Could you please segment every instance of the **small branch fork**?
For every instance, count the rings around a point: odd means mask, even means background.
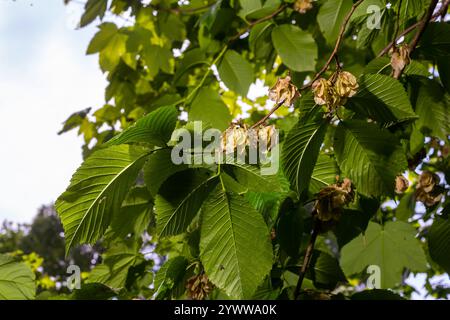
[[[346,28],[350,19],[352,15],[356,9],[364,0],[360,0],[353,4],[351,10],[347,13],[341,26],[337,41],[335,46],[329,58],[326,63],[322,68],[313,78],[309,83],[300,88],[300,92],[312,86],[313,83],[326,71],[327,71],[334,59],[338,68],[340,68],[339,60],[337,54],[343,39]],[[282,101],[274,106],[265,117],[264,117],[251,127],[253,128],[265,123],[266,120],[283,105],[284,101]],[[285,6],[281,6],[278,13],[272,14],[273,16],[284,10]],[[237,36],[239,37],[248,30],[248,29]],[[262,21],[256,22],[255,20],[254,24],[261,22]],[[267,19],[263,18],[259,20],[265,19],[263,21],[273,17]]]
[[[251,128],[255,128],[259,126],[260,125],[264,124],[271,115],[282,106],[285,100],[282,100],[282,101],[278,103],[269,111],[267,115],[266,115],[260,120],[258,122],[251,126]]]
[[[419,23],[417,32],[409,45],[409,53],[413,52],[419,42],[419,41],[423,34],[431,19],[432,19],[433,13],[438,3],[438,0],[432,0],[427,12],[424,16]],[[395,76],[396,79],[400,78],[400,77],[403,72],[403,70],[402,70],[397,74]],[[393,45],[394,47],[395,45],[395,41]]]
[[[438,2],[433,0],[433,1],[428,9],[432,8],[431,12],[431,19],[428,15],[430,14],[430,9],[426,12],[424,19],[410,26],[403,31],[391,42],[382,50],[380,52],[376,57],[380,57],[388,53],[391,48],[395,45],[400,38],[406,35],[414,30],[418,27],[423,25],[425,18],[427,19],[422,32],[424,31],[429,22],[429,21],[433,21],[437,19],[446,13],[449,5],[450,4],[450,0],[444,0],[439,10],[434,14],[432,14]],[[420,35],[418,39],[420,39],[421,33]],[[418,44],[416,43],[414,47]],[[436,2],[436,4],[433,3]],[[410,47],[411,49],[411,44]]]
[[[337,41],[333,50],[329,58],[326,63],[322,68],[314,77],[309,83],[300,88],[301,91],[306,89],[312,86],[312,84],[326,71],[327,71],[330,65],[337,56],[338,51],[342,42],[346,28],[351,17],[356,9],[364,0],[360,0],[355,3],[352,6],[351,10],[347,13],[341,26]]]

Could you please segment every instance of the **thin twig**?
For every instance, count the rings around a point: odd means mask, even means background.
[[[427,12],[421,22],[418,30],[414,37],[409,46],[411,52],[414,50],[430,21],[433,15],[433,13],[438,3],[438,0],[432,0]]]
[[[252,124],[251,128],[254,128],[260,125],[265,123],[268,118],[277,110],[282,106],[285,100],[283,100],[277,104],[270,110],[268,114],[263,117],[263,118],[253,125]]]
[[[315,220],[314,225],[308,245],[306,249],[305,255],[299,273],[299,277],[294,294],[294,299],[297,300],[301,290],[302,284],[308,268],[311,260],[314,247],[319,231],[320,222],[319,220]]]
[[[283,4],[275,11],[267,16],[261,18],[250,23],[249,24],[246,28],[240,31],[229,39],[229,43],[236,40],[251,29],[256,25],[260,23],[271,19],[279,14],[287,8],[287,4]]]
[[[419,41],[423,34],[431,19],[432,19],[433,13],[437,5],[438,1],[439,0],[432,0],[427,12],[424,16],[420,22],[419,28],[416,33],[409,45],[409,54],[411,54],[414,50],[419,42]],[[394,75],[394,79],[399,79],[403,72],[403,70],[399,70],[399,72]]]
[[[384,55],[389,52],[389,51],[398,40],[414,30],[420,25],[422,21],[420,21],[410,26],[403,31],[378,54],[377,57],[380,57]],[[447,1],[444,1],[439,10],[432,16],[431,21],[433,21],[440,17],[447,12],[447,9],[450,3],[450,0],[445,0]]]
[[[300,90],[304,90],[308,88],[326,71],[327,71],[331,63],[337,54],[344,36],[345,31],[348,23],[351,17],[356,9],[364,0],[360,0],[355,3],[352,6],[351,10],[347,13],[341,26],[337,41],[335,46],[329,58],[326,63],[322,68],[314,77],[309,83],[303,86]]]
[[[402,0],[400,0],[399,3],[396,22],[395,30],[393,40],[393,46],[395,49],[396,43],[395,39],[397,39],[398,31],[399,33],[400,23],[400,17],[402,2]]]
[[[356,9],[364,0],[360,0],[354,4],[351,9],[346,16],[341,26],[339,35],[335,46],[327,62],[323,67],[314,77],[309,83],[300,88],[300,91],[304,90],[310,87],[320,76],[322,74],[326,71],[333,60],[335,60],[339,69],[340,67],[339,60],[337,54],[345,32],[348,23],[352,15]],[[234,40],[238,38],[243,34],[249,30],[252,26],[256,24],[269,19],[283,11],[287,5],[283,5],[276,11],[269,16],[262,18],[251,23],[249,27],[245,30],[239,33],[235,36],[229,40]],[[283,105],[284,101],[280,102],[272,108],[267,115],[260,120],[251,127],[252,128],[256,127],[262,124],[277,110]]]

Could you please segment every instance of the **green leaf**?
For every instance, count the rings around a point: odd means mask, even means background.
[[[339,168],[334,157],[326,154],[320,153],[311,176],[311,179],[309,189],[312,194],[319,192],[323,188],[332,184],[336,182],[336,178],[339,174]]]
[[[219,187],[211,194],[203,206],[202,215],[200,249],[202,262],[210,281],[231,297],[241,299],[250,298],[256,290],[270,270],[272,265],[272,250],[268,230],[261,216],[243,197],[229,193]]]
[[[144,167],[144,180],[148,189],[153,197],[158,193],[159,189],[164,182],[172,175],[178,172],[188,169],[188,166],[184,164],[177,165],[171,160],[172,149],[162,149],[157,151],[156,151],[149,156],[147,161]]]
[[[174,82],[178,85],[182,82],[183,83],[187,83],[188,79],[188,71],[194,67],[198,67],[202,65],[209,65],[204,52],[199,48],[194,48],[194,49],[187,51],[183,54],[183,58],[177,66],[176,71],[174,78]]]
[[[103,71],[113,71],[119,63],[122,56],[126,54],[126,43],[128,38],[124,33],[117,32],[110,36],[110,37],[107,45],[101,50],[100,55],[99,62],[100,66]]]
[[[445,58],[439,58],[437,61],[439,76],[440,79],[442,84],[448,93],[450,93],[450,63],[449,59]]]
[[[26,300],[34,299],[36,290],[35,280],[35,276],[31,269],[23,262],[16,262],[14,258],[0,253],[0,300],[21,300],[28,299]]]
[[[430,255],[433,261],[440,265],[448,274],[450,271],[450,254],[449,256],[450,248],[450,219],[446,216],[436,216],[428,234],[428,244]]]
[[[405,222],[397,221],[395,222],[387,222],[384,227],[376,223],[370,222],[365,234],[359,236],[343,247],[341,251],[341,266],[346,275],[350,276],[363,271],[370,265],[375,265],[380,268],[381,284],[381,288],[391,288],[402,281],[402,274],[405,267],[413,271],[425,271],[427,268],[427,261],[419,240],[415,238],[416,229]]]
[[[157,227],[158,233],[161,237],[175,235],[185,232],[187,228],[197,214],[204,201],[217,184],[219,180],[218,176],[214,176],[205,180],[196,187],[180,202],[172,202],[160,195],[156,196],[155,207],[157,222]]]
[[[300,120],[296,126],[288,133],[283,145],[282,156],[282,160],[284,172],[294,188],[299,194],[308,189],[311,178],[327,128],[328,124],[325,119],[320,118],[304,121]]]
[[[164,47],[157,45],[150,45],[145,47],[142,53],[142,56],[148,68],[150,77],[154,77],[161,70],[167,73],[172,73],[172,67],[170,63],[170,60],[173,56],[170,48]]]
[[[239,54],[232,50],[227,50],[221,62],[218,67],[219,76],[228,88],[245,97],[246,97],[250,86],[254,80],[253,73],[253,69],[250,63]]]
[[[358,82],[360,87],[356,95],[349,99],[348,106],[358,113],[378,121],[386,125],[390,125],[402,121],[411,120],[417,118],[413,110],[407,94],[400,82],[391,77],[379,74],[371,74],[369,75],[363,75]]]
[[[272,52],[273,48],[271,41],[271,32],[274,26],[275,25],[271,22],[266,21],[261,23],[257,24],[251,29],[249,37],[249,46],[255,55],[256,59],[261,59],[268,56]]]
[[[86,108],[86,109],[76,112],[69,116],[69,118],[64,122],[63,127],[58,133],[58,135],[62,134],[71,130],[77,127],[83,126],[82,125],[84,120],[90,112],[91,108]]]
[[[107,300],[117,295],[111,288],[102,284],[98,283],[86,283],[82,284],[80,289],[75,289],[70,297],[70,300]],[[61,298],[61,294],[57,296],[57,298]],[[51,300],[53,299],[48,299]]]
[[[80,22],[80,27],[84,27],[91,23],[92,22],[98,17],[103,17],[107,8],[107,0],[88,0],[85,5],[85,11],[82,16]]]
[[[279,193],[266,193],[254,192],[250,191],[245,194],[245,198],[257,211],[261,213],[265,221],[269,228],[273,227],[273,226],[276,221],[278,214],[281,202],[282,195]]]
[[[343,213],[334,231],[337,241],[339,248],[341,248],[356,237],[367,228],[367,226],[374,213],[375,212],[368,210],[364,210],[362,207],[361,210],[345,209],[344,208]]]
[[[139,119],[136,123],[119,134],[106,143],[107,146],[114,145],[137,143],[147,143],[151,145],[161,146],[166,146],[166,143],[170,140],[172,133],[175,128],[178,116],[178,112],[174,106],[164,106],[166,107],[161,107],[145,116]]]
[[[218,129],[222,131],[226,129],[232,121],[232,117],[228,108],[219,95],[217,91],[211,88],[205,87],[200,89],[190,108],[189,113],[189,121],[204,121],[212,126],[212,128]]]
[[[280,5],[280,0],[267,0],[262,7],[258,8],[253,7],[254,10],[250,10],[245,17],[248,20],[255,20],[263,18],[270,15],[278,9]]]
[[[146,230],[153,216],[153,200],[146,187],[134,187],[129,193],[124,201],[118,214],[113,217],[111,224],[111,232],[113,237],[124,238],[131,234],[133,234],[138,237]]]
[[[402,0],[401,5],[400,12],[401,21],[405,21],[410,18],[415,17],[419,15],[424,11],[426,3],[424,1],[410,0]],[[398,7],[400,4],[398,1],[396,10],[398,11]]]
[[[313,71],[315,68],[316,60],[318,56],[318,51],[317,46],[311,34],[302,30],[298,27],[288,24],[284,24],[274,28],[272,32],[272,41],[276,49],[284,64],[294,71]]]
[[[241,163],[233,163],[231,164],[226,164],[222,165],[222,169],[228,173],[236,179],[239,183],[245,187],[250,191],[261,192],[281,192],[281,186],[279,181],[277,175],[262,175],[258,166]]]
[[[450,24],[447,22],[431,22],[427,27],[421,39],[417,48],[417,54],[422,54],[434,61],[438,57],[444,57],[448,58],[450,54]]]
[[[328,0],[320,7],[319,12],[317,16],[317,20],[320,28],[325,38],[329,44],[333,44],[333,46],[336,41],[340,30],[340,27],[345,17],[352,7],[352,2],[347,0]]]
[[[431,135],[435,136],[445,141],[450,132],[450,114],[449,105],[446,99],[446,95],[445,91],[437,81],[422,77],[411,80],[412,85],[412,89],[416,98],[414,102],[416,112],[419,117],[415,124],[420,131],[426,134],[431,133]]]
[[[92,54],[100,52],[107,47],[112,38],[116,35],[118,31],[117,26],[113,23],[109,22],[105,22],[99,26],[99,30],[92,39],[88,47],[86,54]]]
[[[414,192],[409,192],[411,193],[405,193],[401,199],[399,204],[395,210],[395,215],[398,220],[407,222],[408,220],[415,211],[415,206],[416,204]]]
[[[313,253],[311,261],[311,266],[307,274],[307,278],[311,279],[316,287],[326,289],[334,289],[339,282],[345,282],[346,280],[345,276],[339,265],[338,260],[333,257],[329,254],[321,251],[315,250]]]
[[[155,276],[154,286],[157,293],[157,298],[163,298],[167,297],[178,284],[182,280],[186,270],[188,263],[187,259],[181,256],[177,256],[166,261],[163,265],[158,271]]]
[[[403,171],[407,166],[406,158],[402,148],[397,138],[386,129],[381,129],[375,124],[360,120],[351,120],[340,123],[335,134],[335,143],[334,147],[338,164],[344,176],[350,178],[356,187],[359,193],[369,196],[394,195],[395,177]]]
[[[276,238],[279,243],[281,248],[290,256],[295,258],[299,256],[301,244],[302,243],[304,228],[304,216],[306,216],[306,210],[302,207],[295,207],[292,201],[288,198],[290,200],[285,200],[285,202],[281,208],[280,212],[280,216],[277,227]]]
[[[86,283],[101,283],[113,289],[120,289],[124,287],[127,279],[129,269],[141,258],[137,242],[133,242],[131,247],[123,243],[119,243],[107,251],[103,256],[104,259],[102,263],[93,268]]]
[[[70,184],[66,191],[58,198],[55,205],[65,230],[66,246],[67,251],[77,243],[94,243],[103,235],[113,216],[119,212],[122,202],[125,198],[130,188],[135,182],[137,175],[149,153],[148,149],[122,145],[99,150],[91,155],[80,167],[73,176]]]

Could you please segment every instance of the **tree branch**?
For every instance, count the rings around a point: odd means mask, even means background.
[[[305,254],[301,268],[299,272],[299,277],[294,294],[294,299],[297,300],[300,293],[303,281],[310,263],[316,240],[319,233],[320,222],[319,220],[315,220],[314,225],[308,245]]]
[[[427,12],[424,16],[420,22],[418,31],[416,33],[409,45],[409,54],[411,54],[414,50],[419,42],[419,41],[423,34],[431,19],[432,19],[433,13],[437,5],[438,1],[439,0],[432,0]],[[394,75],[394,79],[399,79],[403,72],[403,70],[399,70],[399,72]]]
[[[400,38],[406,35],[414,30],[419,26],[421,25],[422,21],[420,21],[410,26],[403,31],[378,54],[377,57],[380,57],[384,55],[389,52],[389,51],[396,43]],[[445,14],[450,3],[450,0],[445,0],[438,11],[433,15],[432,16],[430,20],[433,21]]]
[[[282,100],[282,101],[275,105],[269,112],[269,113],[256,123],[255,124],[250,127],[253,128],[254,128],[262,124],[264,124],[267,119],[277,110],[282,106],[285,100]]]
[[[229,39],[229,43],[236,40],[251,29],[256,25],[260,23],[271,19],[279,14],[287,8],[287,4],[283,4],[275,11],[269,15],[261,18],[252,22],[244,29],[240,31]]]
[[[356,9],[364,0],[360,0],[353,4],[351,9],[347,14],[345,17],[340,29],[339,35],[335,46],[329,58],[326,63],[322,68],[314,77],[309,83],[303,86],[300,90],[303,90],[309,88],[329,67],[335,57],[336,56],[342,42],[347,25],[351,17]]]
[[[338,58],[337,53],[339,49],[348,23],[352,15],[356,9],[364,0],[360,0],[353,4],[351,10],[347,13],[341,26],[337,41],[335,46],[327,62],[323,67],[314,77],[309,83],[300,88],[299,92],[310,87],[329,67],[333,60],[335,60],[338,67],[340,67]],[[235,36],[229,40],[232,41],[238,38],[256,24],[266,20],[268,20],[275,16],[281,12],[286,8],[286,5],[282,5],[277,11],[266,17],[260,19],[253,22],[246,30],[242,31]],[[272,108],[267,115],[260,120],[251,127],[252,128],[262,124],[277,110],[283,105],[284,100],[283,102],[279,103]]]
[[[432,0],[427,12],[424,17],[421,21],[419,27],[419,29],[415,35],[409,46],[411,52],[415,49],[420,39],[429,23],[432,18],[433,13],[437,5],[438,1],[439,0]]]

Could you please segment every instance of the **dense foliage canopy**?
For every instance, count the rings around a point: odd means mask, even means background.
[[[88,0],[79,27],[98,22],[98,31],[87,48],[87,54],[98,54],[100,68],[108,77],[104,106],[78,112],[69,117],[60,133],[75,129],[84,137],[84,161],[55,205],[64,228],[67,253],[77,244],[94,244],[100,240],[106,249],[101,263],[94,267],[80,289],[84,297],[166,299],[357,299],[410,297],[413,290],[405,281],[409,275],[420,272],[427,274],[427,291],[435,297],[447,297],[448,287],[432,284],[433,277],[450,271],[450,222],[449,217],[450,139],[450,24],[445,22],[449,1],[381,0],[246,0],[190,1]],[[217,142],[248,153],[250,132],[256,130],[260,142],[272,143],[272,148],[258,157],[259,163],[239,162],[207,163],[201,160],[175,164],[172,151],[178,146],[177,131],[180,127],[197,136],[204,132],[213,127],[228,135]],[[34,275],[21,263],[21,274],[8,272],[19,267],[12,257],[0,254],[0,298],[34,298]],[[279,160],[279,171],[264,174],[263,157],[272,165]],[[188,144],[194,160],[208,140],[205,136],[200,145]],[[160,267],[148,258],[148,252],[155,252],[165,260]]]

